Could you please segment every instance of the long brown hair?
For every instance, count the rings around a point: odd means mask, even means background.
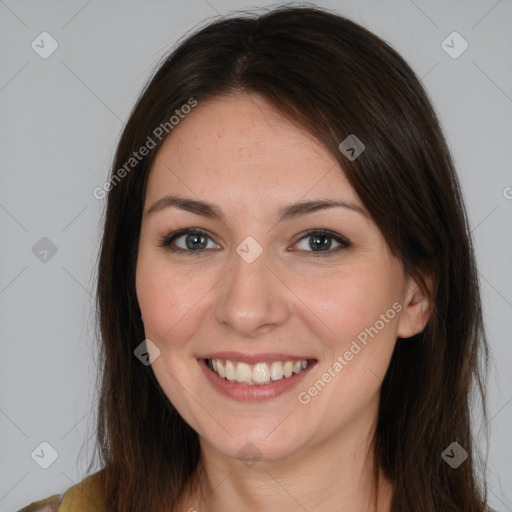
[[[100,384],[96,443],[102,469],[97,476],[107,511],[120,512],[174,510],[183,491],[194,479],[200,456],[198,434],[183,420],[161,389],[150,366],[143,365],[133,353],[145,337],[135,290],[135,270],[147,178],[156,154],[166,136],[173,136],[169,118],[191,99],[199,103],[217,95],[259,93],[281,112],[315,135],[338,160],[346,176],[379,227],[392,252],[401,259],[406,273],[416,279],[429,293],[434,308],[426,328],[409,340],[398,339],[382,388],[374,446],[376,464],[395,485],[391,512],[474,512],[486,510],[485,483],[479,476],[471,427],[471,398],[480,398],[485,418],[485,380],[488,350],[483,324],[478,278],[467,215],[452,159],[433,107],[421,83],[403,58],[378,36],[337,13],[308,4],[300,6],[284,5],[265,12],[246,12],[214,20],[187,37],[163,60],[139,97],[119,141],[110,179],[98,269],[97,300],[98,335],[101,345]],[[338,145],[352,133],[365,144],[365,151],[356,159],[347,158]],[[454,441],[468,453],[468,459],[455,469],[440,456]],[[135,153],[151,139],[154,147],[143,157],[132,160]],[[155,128],[168,127],[159,137]],[[426,275],[433,284],[428,291]]]

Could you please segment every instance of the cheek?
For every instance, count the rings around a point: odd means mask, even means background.
[[[172,327],[175,318],[179,313],[184,301],[179,301],[180,294],[183,298],[183,284],[177,276],[173,276],[165,266],[155,258],[147,255],[143,249],[139,254],[136,273],[136,289],[138,302],[143,317],[146,333],[151,340],[150,332],[155,339],[161,339],[164,333]]]
[[[324,419],[323,429],[328,433],[335,430],[373,407],[392,354],[396,339],[397,312],[393,305],[399,298],[394,274],[372,271],[368,267],[359,271],[339,273],[317,287],[309,287],[308,305],[327,328],[320,331],[326,334],[318,338],[325,348],[325,356],[316,371],[312,372],[299,391],[297,398],[299,402],[316,411],[323,411]]]
[[[215,280],[209,278],[204,272],[200,275],[194,275],[194,271],[186,266],[171,268],[169,264],[156,258],[146,258],[142,257],[139,261],[137,268],[136,279],[137,296],[143,319],[146,336],[157,343],[162,351],[172,343],[173,348],[192,337],[198,325],[198,318],[201,314],[206,292],[212,288]]]
[[[303,288],[302,294],[307,297],[307,305],[322,321],[326,328],[327,338],[332,348],[341,348],[377,322],[382,314],[385,315],[399,296],[392,272],[380,272],[367,267],[358,269],[352,268],[350,272],[344,272],[334,273],[324,280],[317,281],[317,285]],[[396,323],[392,318],[387,318],[385,331],[389,331],[388,326]],[[396,316],[393,309],[389,317]]]

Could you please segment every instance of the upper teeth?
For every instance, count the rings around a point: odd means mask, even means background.
[[[210,359],[208,365],[221,377],[231,381],[248,384],[264,384],[282,379],[284,377],[288,378],[294,374],[298,374],[308,366],[308,360],[290,361],[276,361],[269,363],[264,362],[251,365],[241,362],[237,362],[229,360],[214,359]]]

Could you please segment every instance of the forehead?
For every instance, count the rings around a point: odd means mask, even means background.
[[[199,104],[175,127],[156,155],[149,177],[146,200],[151,200],[166,192],[178,192],[197,195],[203,198],[219,197],[244,203],[250,198],[283,202],[318,196],[338,198],[360,202],[345,176],[337,160],[311,133],[288,120],[258,94],[218,97]]]

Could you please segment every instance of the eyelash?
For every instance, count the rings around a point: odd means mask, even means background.
[[[321,257],[327,257],[339,252],[341,250],[351,247],[351,243],[346,239],[340,235],[331,231],[323,229],[319,229],[315,230],[310,230],[295,243],[298,243],[305,239],[317,236],[327,237],[329,239],[333,239],[341,245],[332,250],[322,251],[303,251],[307,253],[307,257],[312,257],[316,258]],[[181,229],[161,238],[158,246],[170,251],[177,253],[187,253],[190,255],[200,255],[205,252],[205,249],[189,250],[175,247],[171,245],[174,241],[184,235],[201,235],[210,238],[210,236],[203,230],[192,228],[188,228],[186,229]]]

